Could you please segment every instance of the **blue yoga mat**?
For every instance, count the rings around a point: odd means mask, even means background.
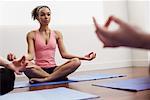
[[[44,90],[31,91],[27,92],[14,93],[8,94],[1,96],[0,95],[0,100],[25,100],[29,99],[32,100],[84,100],[98,98],[99,96],[83,92],[82,92],[75,90],[63,87],[59,87],[61,88],[48,89]]]
[[[125,80],[118,81],[106,83],[97,83],[91,85],[102,87],[105,87],[115,89],[125,90],[132,91],[139,91],[146,90],[150,89],[150,77],[139,77],[141,78],[137,78]]]
[[[32,87],[42,86],[49,85],[54,85],[67,83],[76,82],[76,81],[69,80],[67,81],[63,81],[51,82],[47,82],[39,83],[31,84],[27,81],[15,82],[14,88],[19,88]]]
[[[124,77],[127,75],[119,74],[108,74],[94,73],[89,73],[91,74],[86,74],[73,76],[67,77],[70,79],[68,80],[79,81],[84,81],[95,80],[102,79],[113,78]]]
[[[68,79],[70,80],[65,81],[51,82],[38,83],[34,84],[29,84],[29,82],[27,81],[15,82],[14,88],[18,88],[29,87],[41,86],[46,85],[53,85],[58,84],[69,83],[76,82],[85,81],[96,80],[101,79],[114,78],[123,77],[127,75],[115,74],[103,74],[95,73],[93,74],[84,74],[80,75],[68,76]]]

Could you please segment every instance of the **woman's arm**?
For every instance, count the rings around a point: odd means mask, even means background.
[[[31,61],[32,59],[33,61],[35,53],[34,48],[34,34],[35,32],[33,30],[31,33],[30,31],[27,35],[26,40],[27,38],[28,49],[26,50],[28,50],[26,55],[25,55],[27,60]]]
[[[27,54],[25,56],[26,60],[30,60],[29,61],[33,60],[34,56],[34,31],[28,33],[26,38],[28,46]],[[7,56],[7,59],[10,61],[14,61],[16,58],[15,54],[11,53],[10,52]]]
[[[0,56],[0,66],[6,67],[10,67],[9,66],[11,62],[10,62],[6,60]]]
[[[62,34],[58,31],[55,31],[56,35],[57,45],[58,43],[58,48],[62,57],[63,58],[68,59],[75,58],[79,58],[81,60],[91,60],[95,58],[96,54],[93,52],[89,53],[89,54],[84,56],[84,57],[73,55],[68,53],[65,47],[63,42],[63,38]]]

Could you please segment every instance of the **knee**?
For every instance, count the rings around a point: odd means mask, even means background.
[[[77,67],[79,67],[81,64],[81,60],[80,62],[79,58],[74,58],[70,60],[74,63],[73,65]]]

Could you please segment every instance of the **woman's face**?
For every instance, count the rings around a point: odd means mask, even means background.
[[[37,19],[41,25],[48,25],[50,21],[51,17],[51,13],[49,9],[45,7],[44,7],[40,9],[38,13]]]

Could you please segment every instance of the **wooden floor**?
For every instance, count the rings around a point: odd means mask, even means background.
[[[107,73],[126,74],[127,76],[128,77],[114,78],[110,79],[106,79],[90,81],[78,82],[66,84],[56,85],[45,86],[35,87],[24,88],[16,89],[15,89],[11,92],[17,92],[32,91],[44,89],[49,89],[59,87],[65,87],[80,91],[81,91],[93,94],[100,96],[101,97],[95,100],[150,100],[150,90],[141,91],[139,92],[135,92],[120,90],[106,88],[93,86],[91,85],[92,83],[101,82],[108,82],[118,80],[123,80],[131,78],[146,76],[150,76],[149,69],[148,67],[129,67],[125,68],[119,68],[115,69],[99,70],[93,71],[81,72],[77,72],[72,75],[76,74],[91,73],[98,72],[103,73]]]

